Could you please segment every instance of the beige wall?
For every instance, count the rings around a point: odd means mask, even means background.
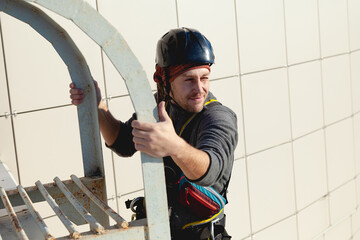
[[[360,239],[360,113],[360,2],[356,0],[251,0],[216,1],[212,0],[150,1],[88,0],[92,5],[119,30],[141,62],[154,90],[155,86],[151,79],[154,69],[155,42],[169,29],[182,26],[196,28],[205,34],[213,44],[216,56],[216,63],[212,69],[211,89],[221,102],[230,107],[238,114],[239,140],[229,193],[229,203],[226,210],[228,217],[228,229],[234,240],[293,240],[353,240]],[[34,185],[34,181],[51,182],[55,176],[69,180],[70,174],[83,175],[76,107],[69,105],[68,88],[70,78],[65,65],[49,43],[27,25],[1,12],[0,85],[0,160],[6,163],[17,180],[24,186]],[[101,49],[72,23],[53,13],[45,11],[67,30],[85,56],[93,76],[100,84],[102,93],[115,116],[125,121],[134,110],[122,79]],[[139,153],[130,159],[119,158],[103,146],[109,204],[129,220],[131,213],[123,207],[125,200],[141,195],[143,187]],[[52,211],[44,204],[40,202],[41,213],[50,225],[51,230],[63,234]]]

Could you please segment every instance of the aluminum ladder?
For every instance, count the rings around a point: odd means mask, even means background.
[[[16,215],[14,207],[25,204],[42,235],[44,239],[55,239],[33,205],[34,202],[47,201],[69,232],[69,235],[59,239],[77,238],[81,236],[81,239],[129,239],[170,240],[170,234],[164,173],[162,159],[152,157],[141,152],[142,167],[147,218],[141,221],[127,222],[106,204],[106,189],[97,111],[96,94],[89,69],[83,56],[65,30],[35,5],[37,4],[50,10],[70,20],[82,30],[101,47],[125,81],[135,110],[139,120],[150,122],[158,122],[157,107],[150,86],[145,73],[137,59],[128,46],[126,42],[113,26],[85,1],[79,0],[0,0],[0,11],[12,16],[29,25],[51,43],[67,66],[72,80],[78,87],[82,88],[87,96],[78,108],[78,113],[83,161],[84,177],[79,178],[73,174],[68,180],[61,180],[55,176],[54,183],[43,184],[38,180],[34,186],[26,187],[19,186],[15,189],[6,191],[1,187],[0,192],[0,209],[6,208],[14,231],[18,239],[30,239],[20,224],[23,216]],[[91,231],[83,233],[76,231],[76,225],[89,224]],[[109,226],[109,216],[115,220],[115,226]]]

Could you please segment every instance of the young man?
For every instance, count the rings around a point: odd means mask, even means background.
[[[155,157],[160,157],[164,158],[165,171],[170,217],[172,239],[230,239],[225,230],[225,216],[223,212],[223,207],[226,202],[226,194],[234,159],[234,150],[237,144],[237,122],[235,113],[217,101],[209,89],[210,68],[214,61],[213,49],[209,41],[197,30],[185,28],[172,29],[159,40],[156,53],[156,71],[154,75],[154,80],[157,84],[157,94],[155,94],[158,103],[159,123],[149,123],[138,121],[135,114],[125,123],[119,121],[113,117],[101,99],[101,94],[96,82],[100,128],[107,146],[121,156],[131,156],[137,151],[141,151]],[[70,96],[74,105],[79,105],[84,97],[82,90],[75,88],[75,84],[70,84]]]

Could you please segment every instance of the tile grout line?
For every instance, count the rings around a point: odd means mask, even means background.
[[[318,238],[320,235],[328,231],[333,228],[340,223],[345,220],[352,216],[354,213],[360,209],[360,204],[358,204],[350,211],[348,212],[351,213],[347,215],[342,217],[340,220],[333,224],[329,224],[328,227],[315,237],[314,239]],[[287,220],[292,217],[296,216],[299,213],[294,213],[287,216],[260,229],[255,232],[254,235],[255,235],[265,230],[270,228],[275,225]],[[322,197],[317,199],[300,210],[298,211],[301,212],[305,210],[314,204],[318,202],[322,201],[323,198],[328,198],[329,196],[330,195],[325,195]],[[351,179],[342,184],[332,191],[333,192],[339,189],[352,181],[356,178],[352,178],[354,179]]]
[[[358,211],[359,211],[360,205],[358,204],[352,210],[348,211],[348,214],[344,216],[338,221],[333,224],[328,225],[328,227],[318,234],[313,238],[311,239],[317,239],[323,234],[324,234],[343,222],[344,221],[350,218]],[[296,215],[297,215],[297,213],[293,213],[276,221],[271,223],[271,224],[264,227],[256,231],[253,235],[256,235],[274,226],[287,220]],[[321,199],[320,199],[315,202],[321,201]]]
[[[356,178],[359,177],[360,177],[360,173],[359,175],[352,178],[348,180],[347,180],[343,183],[338,186],[332,190],[331,191],[331,192],[324,195],[319,198],[316,199],[306,205],[300,209],[298,210],[298,214],[299,213],[306,210],[307,209],[318,202],[319,202],[326,198],[329,198],[330,195],[341,188],[350,183],[353,181],[356,181]]]
[[[6,60],[3,33],[2,23],[0,19],[0,31],[1,45],[3,53],[4,70],[5,72],[6,84],[8,95],[9,106],[10,114],[11,125],[12,131],[15,156],[16,163],[18,184],[20,184],[21,186],[20,169],[18,155],[17,147],[16,142],[15,129],[14,124],[13,111],[11,101],[9,81],[7,65]]]
[[[255,71],[243,73],[239,74],[242,76],[250,75],[264,72],[282,69],[296,66],[300,65],[317,61],[321,61],[327,59],[333,58],[341,56],[348,55],[352,54],[352,53],[360,51],[360,49],[356,49],[356,50],[349,51],[327,56],[313,59],[301,62],[290,64],[282,66],[275,67],[273,68],[263,69]],[[214,80],[219,80],[223,78],[218,78],[220,79],[216,79]]]
[[[104,59],[104,53],[101,47],[100,46],[100,51],[102,67],[103,78],[105,95],[105,102],[107,107],[109,107],[109,102],[107,89],[106,78],[105,68]],[[118,193],[117,190],[117,186],[115,170],[114,157],[114,155],[112,151],[111,151],[110,155],[111,157],[111,162],[112,166],[113,178],[115,191],[115,195],[116,197]],[[115,197],[115,201],[117,209],[117,212],[119,212],[119,205],[118,198]],[[96,9],[99,13],[99,7],[98,0],[96,0]],[[103,160],[104,158],[104,151],[102,151],[103,153]],[[103,141],[105,141],[104,139]]]
[[[275,70],[281,69],[294,66],[312,62],[318,61],[322,62],[320,61],[324,59],[330,58],[330,57],[326,57],[326,58],[312,60],[287,66],[280,67],[269,69],[260,70],[255,72],[241,74],[235,75],[231,75],[223,77],[212,79],[210,80],[213,81],[217,81],[224,80],[229,78],[246,76],[247,75],[253,74]],[[65,105],[61,105],[44,108],[37,109],[20,112],[17,112],[17,114],[20,114],[34,112],[45,110],[53,109],[62,107],[71,106],[71,104],[63,104]],[[125,97],[129,96],[129,94],[121,94],[123,95],[112,96],[111,99],[114,99]],[[349,54],[360,51],[360,49],[356,49],[358,50],[351,51],[350,53],[345,53],[332,56],[331,57],[334,57],[340,56],[344,55]],[[110,99],[108,98],[107,98],[105,99],[110,101]],[[0,115],[0,117],[6,116],[4,115]]]
[[[360,205],[357,205],[356,207],[347,213],[348,214],[342,217],[337,221],[335,223],[331,224],[325,229],[321,232],[316,235],[313,239],[317,239],[321,236],[325,236],[325,234],[333,229],[337,226],[341,224],[347,220],[350,219],[349,221],[351,222],[351,219],[354,214],[359,210]],[[349,238],[351,239],[352,236]],[[352,233],[350,234],[352,235]]]
[[[353,71],[352,64],[352,59],[350,54],[349,56],[349,62],[350,82],[350,87],[351,105],[351,109],[353,114],[355,114],[354,98],[353,93],[353,82],[352,69]],[[357,167],[356,156],[356,150],[355,152],[356,147],[355,142],[356,144],[355,129],[355,120],[356,119],[352,118],[352,122],[353,148],[355,170],[355,176],[356,174],[356,170],[358,166]],[[348,43],[349,51],[351,51],[351,41],[350,24],[349,5],[349,0],[347,0],[347,15],[348,35]],[[357,201],[359,200],[358,197],[358,192],[357,188],[355,189]]]
[[[243,144],[245,156],[244,156],[246,180],[248,207],[248,211],[250,234],[250,239],[253,239],[252,235],[253,235],[252,217],[251,212],[251,206],[250,187],[249,178],[248,161],[248,157],[246,157],[247,148],[246,143],[246,136],[244,110],[243,89],[243,83],[241,73],[241,66],[240,59],[241,61],[240,50],[239,30],[238,26],[237,9],[237,2],[238,1],[234,0],[234,7],[235,23],[235,27],[237,46],[238,66],[238,70],[239,76],[238,76],[240,83],[240,90],[239,88],[240,93],[241,103],[242,123],[242,127],[243,135],[242,133],[243,140]]]
[[[325,125],[326,127],[325,120],[325,106],[324,91],[324,87],[323,66],[323,61],[321,60],[320,63],[320,73],[321,85],[322,105],[323,124],[324,128],[323,133],[325,161],[326,177],[326,181],[327,195],[330,196],[329,181],[329,173],[328,158],[327,149],[326,132]],[[322,59],[323,53],[322,54],[321,36],[320,5],[320,0],[317,0],[318,30],[319,43],[320,59]],[[331,224],[331,218],[330,201],[330,197],[328,197],[327,200],[327,208],[328,216],[327,223],[329,227]]]
[[[296,229],[297,239],[300,239],[299,232],[299,228],[298,209],[297,196],[296,181],[295,160],[294,146],[293,135],[293,126],[292,122],[293,118],[292,116],[291,99],[290,77],[289,74],[289,67],[287,67],[286,70],[287,85],[288,103],[289,119],[290,127],[289,125],[291,144],[290,142],[291,148],[291,152],[293,183],[293,188],[295,213]],[[288,45],[286,22],[286,5],[285,0],[282,1],[283,5],[283,9],[284,33],[285,47],[286,65],[289,66]]]
[[[239,159],[249,157],[272,149],[287,144],[291,143],[291,142],[299,140],[305,137],[317,132],[325,129],[332,126],[337,124],[354,117],[355,116],[359,114],[360,114],[360,111],[356,112],[356,113],[341,119],[329,124],[319,128],[311,131],[302,135],[291,140],[290,140],[265,148],[259,150],[246,155],[241,156],[236,159]]]
[[[178,6],[178,2],[179,1],[175,0],[176,15],[177,25],[178,29],[180,27],[179,24],[179,17]]]
[[[358,168],[356,158],[356,147],[355,126],[355,120],[356,119],[352,118],[352,129],[353,149],[354,173],[357,177],[357,173],[356,171]],[[349,54],[348,59],[349,59],[350,87],[351,104],[351,108],[353,115],[354,113],[354,105],[353,86],[352,65],[352,61],[351,54]],[[348,50],[351,51],[351,38],[350,23],[349,0],[346,1],[347,18],[347,22],[348,40]],[[356,177],[355,178],[355,183],[354,181],[355,189],[355,198],[357,203],[359,202],[358,189],[357,185]],[[352,218],[350,219],[351,223],[351,237],[352,239],[355,234],[353,227],[353,220]]]

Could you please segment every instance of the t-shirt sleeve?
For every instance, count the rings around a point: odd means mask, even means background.
[[[200,178],[194,181],[193,182],[199,185],[208,186],[223,185],[230,177],[234,159],[234,151],[236,147],[238,139],[237,124],[237,118],[235,112],[224,106],[215,106],[212,111],[204,115],[204,116],[200,123],[197,138],[196,148],[205,152],[209,155],[210,163],[206,173]]]
[[[105,145],[117,154],[122,157],[129,157],[133,155],[136,151],[133,140],[132,130],[134,129],[131,126],[132,121],[136,119],[136,114],[134,113],[133,115],[128,121],[124,122],[120,122],[120,130],[118,135],[114,143],[111,146]]]

